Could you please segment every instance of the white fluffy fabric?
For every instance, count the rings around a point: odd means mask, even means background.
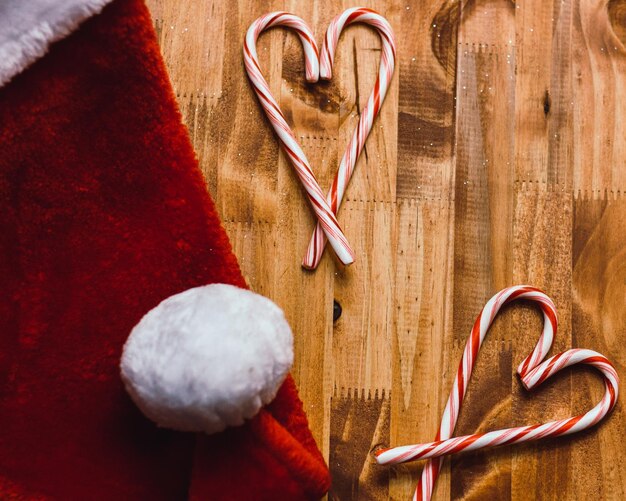
[[[50,44],[70,34],[85,20],[98,12],[112,0],[0,0],[0,87],[46,53]]]
[[[129,394],[144,414],[160,426],[185,431],[202,431],[209,434],[221,431],[228,426],[240,425],[273,399],[293,363],[293,339],[291,330],[281,309],[269,299],[247,290],[224,284],[214,284],[191,289],[170,297],[146,314],[132,331],[125,345],[121,361],[121,375]]]

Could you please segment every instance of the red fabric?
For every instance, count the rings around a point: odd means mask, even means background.
[[[328,471],[310,433],[292,379],[288,378],[275,401],[245,426],[196,441],[196,436],[159,429],[140,414],[124,391],[118,369],[121,348],[132,327],[142,315],[167,296],[200,284],[223,282],[246,286],[204,185],[161,60],[149,13],[140,0],[117,0],[73,34],[52,47],[50,53],[0,91],[0,499],[120,500],[299,499],[320,497],[329,486]]]

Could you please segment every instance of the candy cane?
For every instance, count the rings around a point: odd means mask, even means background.
[[[306,79],[310,82],[318,81],[319,74],[319,62],[318,49],[311,30],[301,18],[284,12],[274,12],[260,17],[252,23],[246,34],[244,45],[244,60],[246,71],[261,104],[269,120],[306,191],[308,197],[322,229],[342,263],[349,264],[354,261],[354,253],[340,227],[334,212],[327,202],[304,153],[298,144],[277,103],[271,94],[269,87],[261,72],[256,49],[256,43],[260,33],[267,29],[277,26],[285,26],[293,29],[298,35],[304,48],[306,71]]]
[[[422,459],[429,459],[425,466],[413,498],[420,501],[430,499],[445,455],[488,447],[512,444],[575,433],[595,425],[611,411],[617,400],[619,379],[614,367],[602,354],[586,349],[571,349],[552,357],[540,364],[550,348],[557,325],[556,309],[551,299],[537,289],[527,286],[515,286],[503,290],[491,298],[476,320],[465,348],[452,390],[445,408],[439,431],[434,442],[380,450],[375,453],[378,464],[393,464]],[[563,368],[576,364],[588,364],[599,370],[604,377],[605,393],[601,401],[592,409],[584,414],[539,425],[523,426],[484,433],[451,438],[479,349],[490,326],[501,306],[516,299],[527,299],[538,303],[544,314],[544,326],[542,334],[532,353],[519,366],[517,370],[526,389],[533,389]]]
[[[327,200],[336,215],[340,206],[347,186],[353,173],[355,165],[373,125],[374,120],[379,112],[388,89],[394,70],[396,50],[393,31],[387,20],[379,14],[369,8],[352,8],[333,19],[330,23],[322,49],[320,64],[320,77],[327,80],[331,78],[333,61],[339,38],[344,28],[350,24],[363,23],[373,26],[379,33],[382,43],[382,52],[378,76],[368,101],[362,112],[357,126],[343,156],[339,167],[327,196]],[[303,260],[303,267],[314,270],[320,262],[326,242],[323,229],[318,223],[309,244],[306,255]]]

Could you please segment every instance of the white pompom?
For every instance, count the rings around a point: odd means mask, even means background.
[[[240,425],[273,399],[293,363],[293,337],[282,310],[270,300],[253,292],[224,284],[213,284],[188,290],[166,299],[145,315],[132,331],[125,345],[121,361],[121,374],[127,390],[141,411],[160,426],[185,431],[219,432],[228,426]]]

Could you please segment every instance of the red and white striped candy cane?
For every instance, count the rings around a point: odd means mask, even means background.
[[[244,45],[244,60],[246,71],[261,104],[269,120],[306,191],[319,223],[341,262],[347,265],[354,261],[354,254],[338,223],[335,214],[326,200],[304,153],[298,144],[294,135],[271,92],[268,85],[261,72],[256,49],[256,43],[260,33],[267,29],[277,26],[283,26],[293,29],[301,40],[305,55],[306,79],[311,82],[317,81],[319,76],[319,52],[311,30],[301,18],[285,12],[274,12],[260,17],[252,23],[246,34]]]
[[[550,298],[537,289],[527,286],[515,286],[503,290],[490,299],[475,322],[466,346],[451,393],[445,408],[440,428],[434,442],[380,450],[375,453],[378,464],[393,464],[422,459],[429,459],[425,466],[413,498],[420,501],[430,499],[445,455],[488,447],[511,444],[575,433],[595,425],[611,411],[617,400],[619,379],[614,367],[602,354],[586,349],[571,349],[552,357],[541,363],[550,348],[557,326],[556,308]],[[605,393],[601,401],[593,408],[584,414],[539,425],[524,426],[465,436],[451,438],[480,346],[499,309],[505,304],[516,299],[527,299],[538,303],[544,314],[544,331],[533,351],[518,367],[518,373],[526,389],[534,388],[564,368],[577,364],[591,365],[600,371],[604,378]]]
[[[375,119],[380,110],[394,72],[396,50],[393,30],[387,20],[379,14],[369,8],[351,8],[334,18],[330,23],[322,49],[320,63],[320,78],[329,80],[332,76],[332,67],[339,38],[344,28],[350,24],[363,23],[373,26],[379,33],[382,43],[382,52],[378,76],[368,101],[362,112],[357,126],[343,156],[339,167],[327,196],[327,200],[336,215],[340,206],[347,186],[353,173],[355,165],[371,130]],[[314,270],[320,262],[326,242],[323,229],[318,223],[309,244],[306,255],[303,260],[303,267]]]

